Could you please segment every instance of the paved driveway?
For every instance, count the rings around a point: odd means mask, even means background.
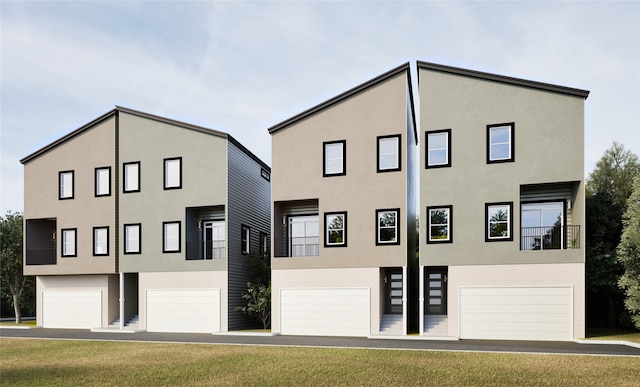
[[[595,355],[640,356],[640,348],[617,344],[584,344],[572,342],[505,341],[477,340],[441,341],[417,339],[376,339],[345,337],[276,336],[252,336],[228,334],[219,335],[205,334],[173,333],[156,333],[144,332],[138,333],[92,332],[88,330],[50,329],[0,329],[0,337],[55,339],[88,340],[128,341],[137,342],[164,342],[243,345],[330,347],[362,348],[412,350],[493,352],[540,353]]]

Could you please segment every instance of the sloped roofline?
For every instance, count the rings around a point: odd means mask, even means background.
[[[586,99],[590,92],[585,90],[557,85],[517,78],[478,71],[449,66],[432,63],[428,62],[418,61],[417,64],[418,69],[423,69],[441,72],[450,74],[463,76],[513,85],[525,87],[579,97]]]
[[[20,160],[23,165],[34,159],[50,151],[69,140],[102,122],[115,116],[119,112],[125,113],[152,120],[176,126],[214,136],[227,139],[262,166],[270,171],[270,167],[230,135],[227,133],[180,121],[171,119],[116,105],[114,109],[93,120],[55,141],[27,156]]]
[[[416,131],[416,124],[411,82],[410,63],[407,62],[376,77],[338,95],[326,101],[308,109],[280,123],[273,126],[268,129],[269,133],[272,134],[293,124],[309,117],[331,106],[341,102],[367,89],[391,78],[403,73],[407,73],[407,78],[410,96],[409,101],[413,123],[414,131]],[[416,138],[417,140],[417,131]]]

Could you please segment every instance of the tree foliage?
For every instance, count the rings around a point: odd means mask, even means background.
[[[248,273],[251,279],[247,284],[247,291],[241,295],[247,305],[236,307],[235,310],[241,312],[246,315],[255,318],[262,323],[264,330],[270,326],[271,318],[271,279],[270,256],[269,252],[261,255],[250,254],[246,264]]]
[[[23,218],[22,214],[8,212],[5,217],[0,217],[0,279],[2,291],[2,297],[9,300],[14,309],[16,322],[20,323],[22,319],[22,309],[29,309],[30,300],[24,296],[33,294],[33,283],[32,278],[23,276]]]
[[[627,208],[623,220],[624,230],[622,234],[620,243],[617,248],[618,258],[624,268],[624,272],[617,283],[625,292],[626,297],[624,304],[636,328],[640,329],[640,174],[637,174],[634,180],[632,192],[627,202]]]
[[[634,177],[640,172],[640,162],[637,155],[630,151],[624,149],[624,145],[614,142],[611,148],[607,149],[601,159],[597,162],[594,170],[590,175],[586,183],[587,191],[590,195],[601,194],[605,194],[612,199],[614,205],[621,208],[626,208],[627,200],[631,194]]]

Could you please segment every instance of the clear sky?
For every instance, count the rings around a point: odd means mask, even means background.
[[[420,60],[572,87],[592,91],[586,102],[585,174],[589,173],[607,148],[616,140],[640,156],[640,1],[616,2],[541,1],[537,2],[461,1],[456,2],[392,1],[322,2],[318,1],[258,2],[85,1],[46,2],[0,1],[1,50],[0,73],[1,178],[0,211],[23,211],[23,169],[20,159],[119,105],[229,133],[266,162],[270,163],[270,139],[267,128],[401,64]]]

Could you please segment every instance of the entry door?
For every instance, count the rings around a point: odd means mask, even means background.
[[[447,269],[443,268],[435,269],[427,268],[425,274],[425,307],[427,315],[447,315]]]
[[[385,273],[385,285],[386,297],[385,314],[403,314],[403,276],[402,269],[387,269]]]
[[[564,225],[564,202],[547,202],[545,203],[539,203],[523,204],[521,216],[522,228],[522,250],[528,250],[555,249],[560,249],[564,248],[562,228]]]
[[[319,252],[318,247],[319,232],[317,215],[310,216],[302,216],[290,217],[289,220],[290,256],[294,257],[309,256],[317,256]]]
[[[220,259],[224,258],[225,248],[225,221],[205,221],[203,225],[203,245],[204,259]]]

